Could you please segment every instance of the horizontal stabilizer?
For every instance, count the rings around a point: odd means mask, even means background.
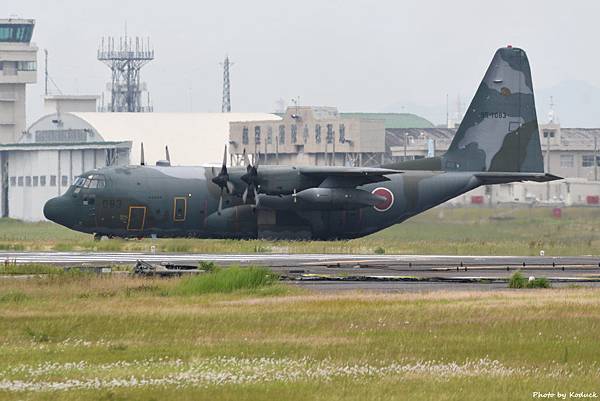
[[[476,173],[475,177],[481,181],[483,185],[494,184],[501,184],[505,183],[529,181],[540,182],[546,182],[564,179],[561,177],[547,173],[541,173],[513,172],[509,173],[503,172],[484,172],[480,173]]]

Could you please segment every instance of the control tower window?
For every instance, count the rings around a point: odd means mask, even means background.
[[[22,42],[29,43],[31,39],[33,30],[33,25],[29,24],[0,24],[0,42]]]

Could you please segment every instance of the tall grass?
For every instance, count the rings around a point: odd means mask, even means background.
[[[229,293],[237,291],[243,291],[253,292],[262,288],[273,286],[277,282],[278,278],[276,274],[265,268],[261,267],[247,267],[241,268],[236,266],[222,269],[218,268],[203,274],[198,275],[187,278],[181,281],[179,285],[175,288],[174,293],[178,295],[197,295],[213,293]]]
[[[545,277],[534,278],[526,279],[520,271],[516,271],[510,278],[509,281],[509,288],[550,288],[551,284],[549,280]]]
[[[508,287],[513,289],[520,288],[524,288],[528,282],[520,271],[516,271],[516,272],[512,274],[509,280],[509,284]]]
[[[62,273],[63,269],[59,267],[51,265],[43,264],[19,264],[13,263],[9,261],[5,261],[4,263],[0,263],[0,274],[19,274],[17,275],[26,274],[49,274],[56,273],[54,274]]]

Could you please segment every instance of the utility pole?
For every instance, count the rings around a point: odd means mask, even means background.
[[[230,62],[230,61],[227,55],[222,63],[223,67],[223,86],[222,109],[223,113],[227,112],[231,112],[230,89],[230,76],[229,71],[230,67],[233,63]]]
[[[45,57],[45,94],[47,97],[48,93],[48,53],[47,49],[44,49]]]

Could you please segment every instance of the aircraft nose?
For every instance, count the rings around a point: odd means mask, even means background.
[[[44,206],[43,212],[46,219],[53,221],[57,223],[61,224],[61,216],[64,212],[64,200],[60,197],[56,197],[47,201]]]

